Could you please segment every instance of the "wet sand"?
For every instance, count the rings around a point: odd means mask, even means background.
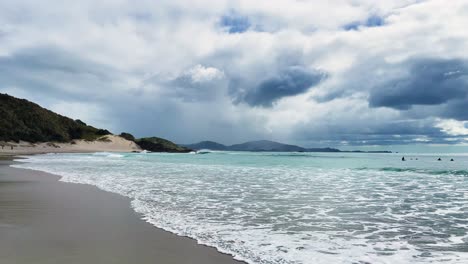
[[[230,256],[219,253],[213,248],[198,245],[195,240],[177,236],[146,223],[130,207],[130,200],[118,195],[102,191],[92,186],[58,182],[59,177],[46,173],[8,167],[13,162],[7,158],[0,157],[0,263],[5,264],[42,264],[65,263],[70,264],[97,263],[104,264],[137,263],[180,264],[241,264]]]

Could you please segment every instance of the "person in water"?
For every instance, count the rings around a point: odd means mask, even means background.
[[[450,161],[454,161],[453,157]]]
[[[405,157],[402,157],[402,161],[405,161]]]
[[[438,157],[438,161],[441,161],[443,159],[439,158]]]

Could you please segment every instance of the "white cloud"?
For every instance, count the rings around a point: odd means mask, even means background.
[[[191,78],[194,83],[210,82],[210,81],[222,79],[224,77],[224,73],[220,70],[216,68],[212,67],[205,67],[201,65],[197,65],[187,71],[187,73]]]
[[[464,136],[468,135],[468,121],[459,121],[451,119],[438,119],[435,125],[435,127],[439,128],[444,132],[449,135],[454,136]]]

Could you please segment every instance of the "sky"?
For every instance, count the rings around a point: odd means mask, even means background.
[[[70,1],[0,0],[0,92],[30,100],[59,113],[117,133],[125,131],[138,136],[159,136],[181,143],[191,143],[203,140],[212,140],[227,144],[260,139],[275,140],[309,147],[322,146],[345,147],[432,146],[468,146],[468,52],[468,0],[388,0],[384,1],[352,0],[309,1],[305,0],[154,0],[90,0]]]

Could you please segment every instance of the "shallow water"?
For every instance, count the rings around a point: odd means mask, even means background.
[[[172,232],[197,239],[200,243],[217,247],[220,251],[233,254],[236,258],[253,263],[468,263],[468,155],[405,155],[407,162],[401,162],[401,154],[327,153],[272,153],[215,152],[205,155],[183,154],[113,154],[107,153],[85,154],[52,154],[29,157],[16,167],[35,169],[64,176],[62,180],[68,182],[91,184],[103,189],[130,197],[134,209],[143,215],[148,222]]]

